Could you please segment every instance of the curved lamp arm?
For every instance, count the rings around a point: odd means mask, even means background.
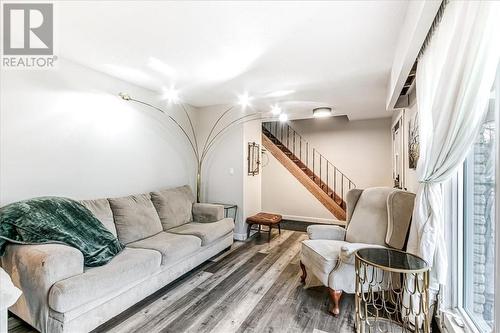
[[[168,116],[182,132],[188,140],[195,155],[198,164],[200,163],[200,159],[197,145],[194,144],[191,138],[187,133],[183,127],[170,115],[163,110],[151,104],[133,98],[129,95],[121,92],[119,95],[122,99],[127,101],[131,101],[148,106]],[[184,108],[184,110],[191,126],[195,142],[197,142],[196,137],[190,116]]]

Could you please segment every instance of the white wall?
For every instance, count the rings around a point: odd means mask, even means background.
[[[193,156],[180,132],[161,114],[142,106],[121,100],[116,93],[126,91],[139,98],[159,104],[156,94],[76,64],[60,59],[55,70],[1,70],[0,139],[0,205],[27,198],[52,195],[73,197],[77,199],[118,196],[144,192],[160,188],[186,184],[194,185],[194,161]]]
[[[391,122],[390,118],[368,120],[349,121],[344,117],[337,117],[333,118],[311,119],[291,121],[291,126],[300,134],[314,147],[344,173],[355,183],[357,188],[363,188],[375,186],[392,186],[391,173],[391,137],[390,132]],[[270,156],[268,165],[263,168],[262,193],[263,210],[280,213],[292,219],[317,222],[331,222],[335,218],[306,190],[290,175],[286,169]]]
[[[265,153],[262,175],[262,210],[268,212],[280,214],[286,219],[322,223],[331,223],[335,218],[271,153],[270,152]]]
[[[239,125],[233,126],[220,136],[213,148],[209,153],[203,167],[202,178],[202,202],[231,203],[238,205],[238,215],[235,225],[235,239],[246,239],[246,217],[261,211],[261,191],[260,187],[261,181],[261,176],[247,176],[247,143],[253,141],[261,143],[260,120]],[[218,105],[197,109],[197,131],[199,135],[199,143],[202,147],[216,119],[230,106],[225,105]],[[241,110],[237,108],[222,119],[218,128],[222,128],[230,122],[243,114]]]
[[[390,128],[391,122],[390,118],[368,120],[349,121],[344,117],[335,117],[333,118],[316,118],[304,120],[292,121],[291,126],[299,133],[314,147],[356,184],[357,188],[363,188],[375,186],[391,186],[391,143]]]

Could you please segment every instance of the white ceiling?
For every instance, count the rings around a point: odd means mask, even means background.
[[[95,69],[159,92],[165,87],[175,86],[179,90],[183,100],[195,106],[234,103],[238,95],[245,92],[254,97],[253,105],[266,110],[270,104],[278,103],[294,118],[302,118],[310,115],[312,107],[330,104],[338,114],[346,114],[352,119],[387,117],[391,114],[384,109],[390,71],[400,28],[403,22],[407,1],[258,2],[224,1],[218,2],[116,1],[69,1],[56,4],[56,32],[60,55]]]

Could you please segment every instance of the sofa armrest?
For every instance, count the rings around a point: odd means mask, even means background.
[[[23,293],[17,302],[10,308],[14,313],[36,328],[41,331],[47,331],[47,321],[49,312],[48,299],[49,292],[54,283],[67,278],[83,273],[84,267],[83,254],[75,248],[60,244],[26,245],[9,244],[4,254],[1,258],[2,267],[10,276],[15,286],[21,289]]]
[[[333,225],[312,225],[307,227],[307,233],[310,239],[317,239],[334,240],[343,241],[345,238],[345,234],[346,232],[344,228],[339,226]]]
[[[364,248],[385,248],[384,246],[362,243],[347,243],[341,247],[341,250],[339,256],[341,262],[354,265],[355,261],[355,257],[354,253],[358,250]]]
[[[215,204],[201,203],[193,203],[193,220],[196,222],[215,222],[224,219],[224,206]]]

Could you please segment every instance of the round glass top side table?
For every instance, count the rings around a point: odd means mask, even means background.
[[[355,252],[356,291],[355,295],[356,315],[356,329],[357,333],[402,332],[430,332],[429,295],[429,266],[424,260],[414,255],[399,250],[384,248],[363,248]]]

